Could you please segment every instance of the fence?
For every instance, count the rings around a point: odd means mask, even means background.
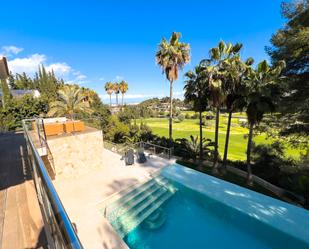
[[[30,131],[34,131],[33,122],[39,122],[33,119],[31,120],[23,120],[23,124],[24,134],[27,146],[28,157],[32,172],[38,199],[40,206],[44,222],[44,226],[49,246],[49,248],[62,249],[67,248],[78,249],[83,248],[80,242],[71,222],[68,217],[57,193],[41,158],[35,146]],[[39,132],[39,128],[37,125],[37,132]],[[41,135],[38,134],[40,140]]]
[[[123,156],[128,149],[138,150],[139,149],[143,149],[151,155],[151,154],[170,159],[172,157],[173,153],[173,152],[172,148],[169,148],[154,144],[147,142],[128,143],[122,144],[116,144],[112,142],[108,141],[104,141],[104,148],[105,148],[111,151],[119,154]]]

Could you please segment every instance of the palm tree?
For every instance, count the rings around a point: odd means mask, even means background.
[[[122,80],[119,84],[119,89],[122,95],[122,107],[124,104],[124,95],[128,90],[128,83],[126,81]]]
[[[242,46],[242,44],[235,43],[234,47],[231,43],[226,44],[224,41],[220,41],[217,47],[213,48],[209,51],[210,60],[214,65],[208,67],[210,77],[209,78],[209,86],[211,93],[211,99],[213,107],[216,109],[216,113],[215,136],[215,146],[213,168],[213,172],[214,174],[218,173],[218,161],[219,157],[218,146],[219,122],[220,113],[220,109],[225,100],[225,93],[223,87],[224,81],[226,80],[225,75],[226,72],[224,71],[225,65],[230,63],[230,59],[238,54]]]
[[[110,108],[111,106],[111,96],[114,90],[114,84],[112,82],[108,82],[106,83],[104,89],[105,87],[105,90],[110,97]]]
[[[231,121],[233,112],[242,110],[245,106],[245,100],[246,90],[245,81],[250,68],[253,63],[254,62],[252,58],[248,58],[244,63],[239,56],[235,56],[230,62],[227,66],[226,71],[226,84],[224,84],[224,90],[226,94],[225,104],[228,112],[228,120],[226,134],[224,153],[222,167],[223,170],[225,170],[226,166],[228,151],[230,133]]]
[[[275,111],[276,103],[280,94],[280,87],[278,83],[279,77],[283,68],[285,67],[285,61],[279,61],[276,66],[270,67],[265,60],[259,63],[256,70],[251,70],[248,79],[248,83],[249,93],[247,97],[247,107],[246,111],[249,127],[248,141],[247,148],[247,178],[248,184],[252,184],[251,154],[252,144],[253,131],[254,127],[258,125],[262,120],[265,114]]]
[[[116,104],[118,107],[118,94],[120,93],[119,84],[120,83],[115,82],[113,85],[113,90],[116,96]]]
[[[76,112],[85,112],[90,114],[94,111],[83,101],[85,97],[82,93],[81,89],[73,85],[66,85],[61,88],[63,89],[58,90],[57,94],[58,100],[54,101],[49,104],[50,108],[49,113],[48,111],[48,116],[52,116],[57,115],[57,116],[64,115],[69,115],[73,121],[74,117],[74,114],[76,114]]]
[[[205,71],[203,70],[205,69],[202,65],[195,67],[195,71],[190,71],[185,74],[186,80],[186,84],[184,88],[185,92],[184,96],[186,101],[193,104],[193,110],[199,113],[199,134],[200,132],[199,139],[200,139],[199,144],[199,155],[200,163],[202,163],[203,157],[203,141],[202,124],[203,126],[202,112],[206,111],[208,104],[208,98],[209,94],[207,81],[204,75]]]
[[[156,54],[156,61],[158,65],[162,68],[163,73],[165,73],[167,79],[170,83],[170,95],[169,118],[169,141],[171,147],[172,145],[172,113],[173,115],[172,109],[173,87],[173,82],[178,79],[178,70],[183,68],[185,64],[187,64],[190,60],[190,45],[179,41],[181,34],[174,31],[168,42],[164,37],[158,47],[158,50]]]

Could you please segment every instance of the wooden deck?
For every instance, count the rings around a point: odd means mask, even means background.
[[[25,141],[22,133],[7,133],[3,134],[0,134],[0,249],[41,248],[47,248],[43,222],[39,206],[33,181],[32,181],[27,158]]]

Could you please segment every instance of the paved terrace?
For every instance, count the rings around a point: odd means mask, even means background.
[[[22,133],[7,133],[3,134],[0,134],[0,248],[5,249],[36,248],[46,248],[46,241],[43,223],[34,185],[29,169],[25,141]]]
[[[144,164],[135,163],[135,165],[129,166],[125,166],[124,162],[119,155],[107,150],[102,150],[104,161],[104,165],[97,166],[85,165],[87,169],[82,169],[76,168],[72,171],[57,176],[53,182],[67,212],[71,220],[76,226],[78,235],[85,249],[99,248],[110,249],[121,249],[128,248],[124,242],[117,235],[100,210],[103,206],[104,200],[113,194],[134,184],[144,181],[149,178],[149,175],[166,166],[172,163],[173,161],[154,156]]]

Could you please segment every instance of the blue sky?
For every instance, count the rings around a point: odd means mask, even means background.
[[[269,43],[271,35],[285,23],[280,14],[280,0],[268,0],[250,1],[246,0],[196,1],[163,1],[106,1],[102,0],[48,1],[16,1],[12,0],[1,3],[0,22],[0,54],[8,56],[10,69],[14,72],[26,71],[31,75],[40,63],[54,69],[59,77],[63,77],[67,82],[75,82],[79,84],[96,90],[106,103],[107,100],[103,88],[106,81],[112,81],[124,79],[130,84],[126,102],[137,102],[153,96],[161,97],[168,95],[169,89],[168,83],[155,62],[154,56],[158,44],[162,37],[169,37],[174,30],[182,33],[182,41],[190,43],[192,60],[184,69],[174,87],[176,97],[181,97],[184,83],[183,74],[192,68],[202,59],[207,57],[209,49],[217,44],[220,40],[243,43],[244,47],[241,55],[245,58],[251,56],[257,61],[268,58],[264,49]]]

